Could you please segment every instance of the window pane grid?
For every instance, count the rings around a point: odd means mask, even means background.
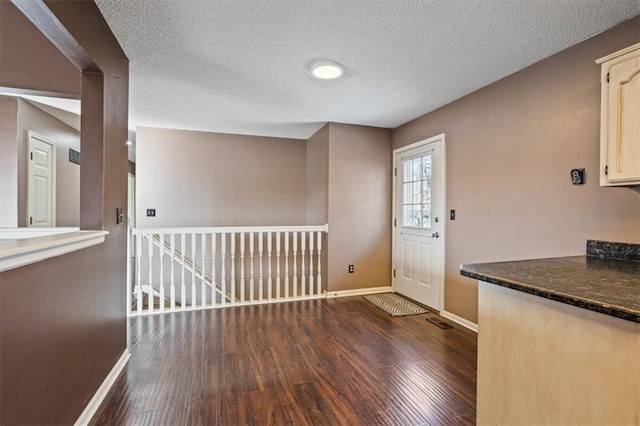
[[[404,168],[403,185],[403,226],[426,228],[431,228],[431,195],[432,173],[431,154],[409,159],[403,161]]]

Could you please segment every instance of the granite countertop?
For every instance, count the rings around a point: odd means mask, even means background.
[[[462,265],[460,269],[462,275],[486,282],[510,288],[567,304],[595,311],[627,320],[640,323],[640,261],[602,257],[598,255],[565,257],[544,259]]]

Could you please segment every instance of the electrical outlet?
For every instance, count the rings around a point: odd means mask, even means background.
[[[156,215],[156,209],[146,209],[146,216],[149,217],[155,217]]]
[[[350,273],[354,273],[354,265],[349,265],[348,268],[348,272]]]

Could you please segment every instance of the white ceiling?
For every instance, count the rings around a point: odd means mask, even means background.
[[[0,87],[0,95],[20,97],[26,100],[26,101],[78,131],[81,130],[80,125],[81,103],[79,99],[74,99],[46,96],[34,95],[28,94],[29,90]]]
[[[39,96],[23,96],[22,97],[32,104],[46,113],[56,118],[79,132],[81,131],[80,112],[80,100],[65,99]]]
[[[81,103],[79,99],[74,99],[45,96],[40,96],[24,94],[20,94],[19,96],[35,103],[39,103],[41,105],[57,109],[55,110],[66,112],[75,116],[78,120],[81,113]],[[79,124],[74,123],[71,127],[79,127]]]
[[[611,27],[640,13],[640,1],[636,0],[343,0],[254,1],[178,0],[95,0],[130,60],[130,128],[141,125],[221,132],[301,138],[307,138],[328,121],[394,128]],[[319,81],[312,78],[304,66],[318,57],[336,60],[348,68],[347,76],[337,81]]]

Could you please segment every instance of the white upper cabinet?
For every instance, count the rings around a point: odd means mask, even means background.
[[[631,185],[640,184],[640,42],[629,47],[597,60],[596,63],[601,64],[602,87],[601,96],[601,153],[600,186]]]

